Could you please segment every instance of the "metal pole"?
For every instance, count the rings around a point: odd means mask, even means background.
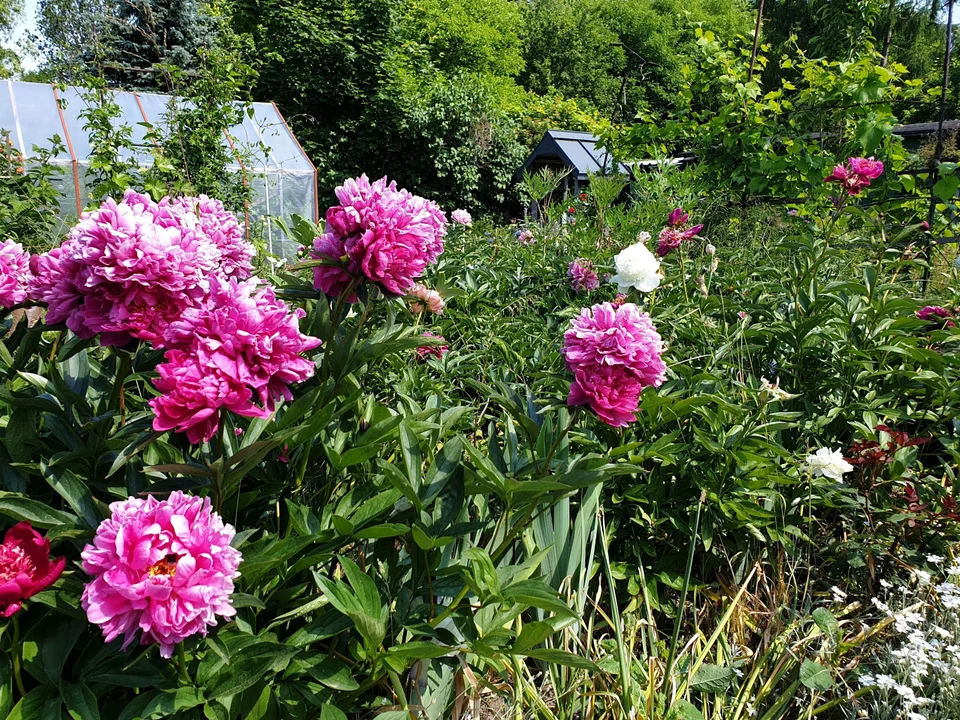
[[[947,106],[947,94],[949,87],[949,76],[953,43],[952,28],[952,21],[954,0],[948,0],[947,9],[946,35],[940,105],[940,113],[937,134],[937,142],[934,163],[931,169],[930,183],[931,193],[927,221],[932,230],[937,203],[937,199],[933,192],[943,151],[944,137],[944,128]],[[925,264],[922,281],[922,288],[924,293],[926,292],[930,274],[931,246],[928,241],[925,251]]]

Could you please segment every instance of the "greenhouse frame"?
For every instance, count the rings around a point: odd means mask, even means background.
[[[316,168],[305,153],[274,103],[252,102],[240,125],[223,130],[223,144],[231,149],[235,162],[226,168],[232,172],[245,172],[251,193],[244,218],[248,235],[256,228],[262,233],[268,252],[287,259],[296,258],[297,243],[283,234],[268,218],[273,217],[288,220],[295,213],[316,223],[319,210]],[[40,151],[54,149],[54,136],[60,138],[61,148],[49,159],[52,165],[62,166],[69,170],[51,179],[61,194],[60,210],[65,221],[75,218],[95,199],[90,196],[93,184],[88,177],[91,148],[81,113],[86,104],[82,89],[49,84],[0,80],[0,130],[9,132],[11,141],[27,160],[35,159]],[[148,134],[150,130],[165,131],[168,107],[174,96],[151,93],[112,90],[114,99],[121,110],[119,122],[131,126],[133,147],[120,149],[122,158],[135,160],[140,168],[149,168],[153,161]]]

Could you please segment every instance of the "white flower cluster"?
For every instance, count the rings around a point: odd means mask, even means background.
[[[871,603],[892,622],[897,637],[883,648],[876,659],[876,671],[860,675],[859,681],[862,686],[874,686],[878,689],[868,697],[873,705],[869,717],[875,720],[954,720],[960,717],[960,561],[956,561],[946,572],[945,580],[933,588],[931,574],[921,570],[915,571],[910,584],[896,587],[887,582],[881,582],[887,591],[885,601],[874,597]],[[930,561],[943,561],[940,557],[931,556]]]

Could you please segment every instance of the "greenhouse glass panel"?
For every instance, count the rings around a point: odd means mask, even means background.
[[[229,172],[246,172],[250,198],[241,218],[245,222],[248,236],[264,239],[270,251],[292,260],[296,256],[297,242],[286,237],[268,218],[274,217],[288,221],[294,213],[315,221],[318,215],[318,199],[315,169],[273,103],[252,103],[252,114],[245,114],[238,126],[224,130],[222,141],[234,159],[225,169]],[[66,147],[51,163],[62,166],[63,173],[52,181],[62,194],[59,202],[61,217],[67,225],[72,223],[80,209],[96,203],[96,179],[90,169],[91,144],[81,115],[87,106],[84,90],[73,88],[58,90],[48,84],[0,81],[0,128],[10,128],[15,143],[29,158],[32,145],[50,149],[52,136],[59,136]],[[173,98],[160,94],[111,91],[120,111],[116,122],[129,126],[132,147],[120,150],[123,159],[134,159],[141,168],[150,167],[153,159],[144,121],[148,123],[162,136],[167,134],[167,114]]]
[[[62,144],[67,147],[67,140],[52,86],[43,84],[25,83],[13,83],[13,91],[15,105],[14,109],[19,123],[24,155],[29,157],[34,155],[33,146],[48,149],[52,147],[51,139],[55,136],[59,136]],[[71,160],[69,152],[65,150],[56,157],[65,161]]]

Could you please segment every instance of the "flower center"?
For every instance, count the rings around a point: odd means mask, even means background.
[[[179,556],[175,554],[168,554],[161,560],[156,563],[147,570],[150,577],[161,576],[165,576],[174,577],[176,572],[176,567]]]
[[[0,545],[0,581],[6,581],[15,578],[20,574],[26,574],[32,576],[36,570],[34,564],[18,545]]]

